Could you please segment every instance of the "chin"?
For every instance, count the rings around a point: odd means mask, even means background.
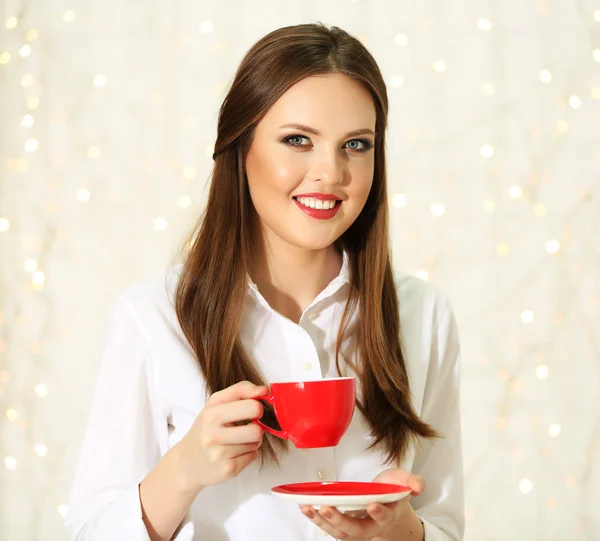
[[[326,249],[333,245],[339,237],[327,236],[321,236],[320,238],[308,237],[308,236],[304,238],[297,236],[289,241],[295,247],[313,251],[318,251]]]

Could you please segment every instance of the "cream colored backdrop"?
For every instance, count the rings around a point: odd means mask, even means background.
[[[90,400],[100,342],[109,310],[120,291],[137,277],[166,265],[204,203],[218,108],[242,55],[259,37],[280,26],[318,20],[343,27],[363,40],[378,61],[388,83],[391,104],[388,153],[394,261],[397,268],[429,278],[451,297],[459,320],[463,354],[463,417],[468,541],[600,540],[600,95],[600,0],[427,0],[184,1],[0,0],[0,538],[5,541],[65,540],[62,521]]]

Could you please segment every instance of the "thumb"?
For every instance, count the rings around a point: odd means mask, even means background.
[[[403,486],[410,488],[413,495],[420,495],[423,491],[425,486],[425,482],[422,476],[397,468],[394,468],[385,470],[375,477],[374,482],[388,483]]]

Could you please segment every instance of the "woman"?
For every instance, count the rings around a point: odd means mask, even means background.
[[[446,299],[424,281],[405,275],[393,276],[388,245],[385,144],[388,103],[384,81],[374,59],[359,41],[339,29],[317,24],[282,28],[262,38],[245,56],[220,111],[209,200],[183,265],[172,266],[166,278],[151,276],[135,283],[119,298],[109,326],[90,417],[77,470],[67,524],[71,539],[97,541],[186,540],[297,541],[328,537],[347,540],[444,541],[463,539],[463,507],[459,409],[459,345],[454,317]],[[265,434],[253,420],[262,417],[273,424],[273,413],[254,398],[264,395],[272,381],[309,380],[353,374],[357,379],[357,408],[351,424],[338,447],[302,450]],[[272,495],[269,488],[282,483],[322,480],[383,481],[411,487],[413,497],[388,505],[370,504],[363,516],[345,515],[330,507],[298,507]]]

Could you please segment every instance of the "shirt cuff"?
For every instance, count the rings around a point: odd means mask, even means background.
[[[143,521],[139,489],[139,485],[134,486],[122,492],[118,498],[95,516],[91,517],[79,530],[78,534],[70,538],[75,541],[151,541],[149,534]],[[190,511],[189,510],[176,533],[172,541],[193,541],[194,533],[194,527]]]
[[[424,528],[424,541],[456,541],[455,539],[446,533],[436,526],[432,524],[423,518],[419,516]]]

